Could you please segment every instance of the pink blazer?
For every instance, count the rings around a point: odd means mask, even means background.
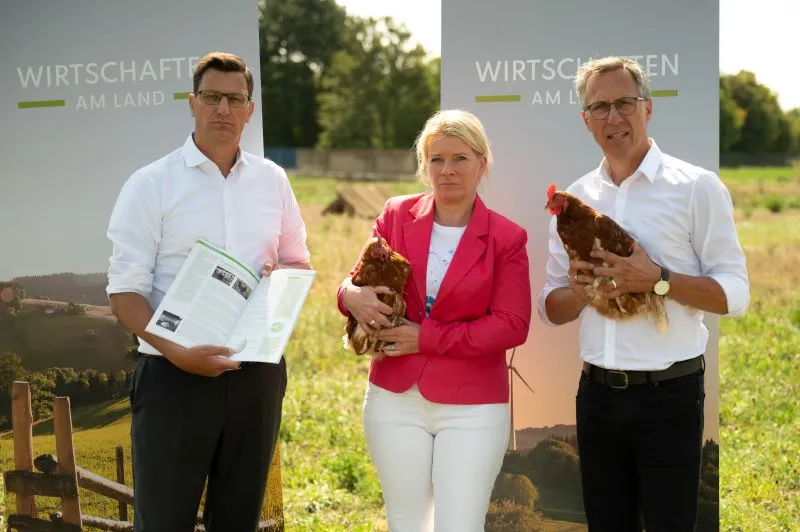
[[[369,376],[370,382],[396,393],[404,392],[416,383],[423,396],[431,402],[453,404],[474,404],[505,403],[509,398],[506,350],[524,343],[528,335],[531,315],[531,298],[526,230],[487,208],[480,198],[476,199],[473,213],[443,280],[429,317],[425,316],[426,268],[434,215],[434,197],[428,193],[391,198],[386,204],[373,229],[373,235],[384,237],[393,249],[407,258],[412,266],[412,275],[405,287],[406,318],[421,325],[418,353],[372,361]],[[339,310],[348,315],[341,302],[343,290],[341,285],[338,291]],[[349,274],[354,274],[357,264]]]

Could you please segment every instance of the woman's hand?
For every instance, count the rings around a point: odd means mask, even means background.
[[[385,329],[378,332],[378,339],[390,343],[384,346],[380,351],[389,356],[400,356],[419,352],[419,338],[421,327],[419,324],[403,319],[402,324],[393,328]]]
[[[568,280],[569,286],[573,291],[579,302],[585,304],[587,298],[585,290],[585,286],[594,282],[594,276],[592,275],[594,264],[578,260],[571,260],[568,272]]]
[[[391,327],[391,323],[386,316],[392,314],[392,308],[379,300],[377,294],[393,294],[392,290],[385,286],[372,287],[368,286],[356,286],[348,279],[346,283],[344,293],[342,297],[342,304],[361,326],[365,330]]]

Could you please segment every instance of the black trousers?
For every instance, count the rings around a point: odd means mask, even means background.
[[[205,529],[210,532],[254,532],[257,528],[264,499],[268,472],[280,426],[282,404],[287,382],[286,366],[283,358],[279,364],[250,364],[238,370],[227,372],[216,378],[198,376],[182,371],[162,357],[139,356],[130,392],[132,412],[131,432],[134,494],[134,531],[139,532],[193,532],[204,485],[208,481],[204,513]]]
[[[665,381],[636,385],[624,390],[614,390],[582,373],[576,399],[577,433],[585,510],[590,532],[641,532],[643,523],[648,532],[693,532],[696,526],[702,447],[704,397],[704,378],[701,372]]]

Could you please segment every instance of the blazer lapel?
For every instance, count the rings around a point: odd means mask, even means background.
[[[429,247],[434,215],[434,201],[432,195],[425,195],[408,211],[413,218],[403,225],[403,237],[406,251],[405,255],[412,266],[412,279],[416,288],[421,308],[425,308],[426,273]]]
[[[484,253],[487,246],[483,237],[488,233],[488,224],[489,212],[480,197],[476,197],[473,213],[457,247],[452,260],[443,279],[434,304],[434,308],[440,305],[442,300],[453,290]],[[428,238],[428,245],[431,239]]]

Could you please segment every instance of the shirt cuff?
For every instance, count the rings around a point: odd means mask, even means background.
[[[711,273],[707,275],[715,280],[721,287],[725,294],[728,312],[726,316],[739,317],[743,316],[749,305],[750,296],[749,287],[746,281],[742,280],[740,276],[728,273]]]
[[[107,295],[132,292],[137,293],[148,299],[152,291],[153,275],[146,271],[134,268],[130,268],[125,274],[110,274],[108,277],[108,284],[106,288]]]
[[[542,288],[542,290],[539,295],[537,303],[537,308],[540,319],[545,325],[552,327],[556,327],[557,325],[550,321],[547,315],[545,302],[550,293],[560,287],[552,286]]]
[[[340,285],[337,291],[337,304],[340,312],[345,316],[350,316],[349,311],[344,307],[343,302],[343,298],[345,291],[344,284],[340,284]]]

